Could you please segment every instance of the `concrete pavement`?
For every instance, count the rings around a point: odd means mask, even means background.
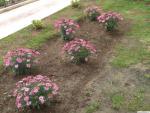
[[[4,13],[0,14],[0,39],[1,39],[21,29],[31,24],[32,20],[38,19],[42,19],[50,15],[55,13],[60,10],[71,4],[71,0],[39,0],[35,2],[34,2],[18,8],[12,10]]]

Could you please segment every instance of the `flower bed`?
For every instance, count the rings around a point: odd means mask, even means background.
[[[74,35],[77,37],[82,37],[86,40],[92,41],[96,46],[97,50],[95,59],[89,60],[88,63],[80,65],[75,65],[71,63],[64,63],[60,57],[61,48],[64,43],[59,39],[58,35],[53,36],[44,32],[39,31],[41,35],[36,35],[39,37],[34,37],[32,33],[28,38],[35,38],[31,43],[40,39],[51,37],[56,39],[48,40],[41,42],[45,45],[40,48],[41,53],[40,64],[40,73],[47,74],[48,78],[52,78],[59,83],[62,90],[60,92],[60,102],[56,103],[56,105],[49,107],[44,107],[40,110],[27,110],[27,113],[35,113],[33,112],[46,113],[52,112],[61,113],[70,113],[78,111],[79,113],[83,111],[87,112],[91,111],[91,107],[96,108],[95,112],[101,112],[101,109],[99,109],[99,104],[96,102],[100,103],[104,112],[112,112],[116,112],[120,111],[125,112],[130,112],[128,108],[129,106],[134,111],[146,109],[144,106],[148,104],[148,98],[144,96],[149,94],[148,92],[138,91],[138,87],[129,87],[133,85],[140,86],[143,90],[143,87],[147,90],[145,87],[148,81],[144,79],[146,78],[141,78],[140,74],[134,74],[134,70],[132,70],[132,74],[126,67],[126,71],[118,71],[118,68],[112,68],[110,64],[111,64],[112,58],[114,58],[114,54],[113,50],[116,46],[116,44],[119,44],[123,41],[117,41],[126,37],[125,44],[132,44],[132,41],[127,41],[128,39],[122,32],[127,30],[129,21],[127,20],[121,24],[120,31],[114,32],[112,33],[114,34],[105,32],[103,26],[99,26],[98,22],[82,21],[80,22],[81,27],[80,28],[81,30]],[[1,111],[3,113],[16,113],[17,111],[15,110],[14,101],[11,101],[11,98],[7,98],[7,91],[10,91],[17,79],[22,77],[17,77],[11,76],[11,73],[5,73],[5,71],[1,77],[1,84],[0,88],[1,90],[0,94],[2,95],[0,99]],[[125,103],[123,105],[119,103],[119,109],[114,109],[114,102],[111,103],[111,101],[116,91],[123,94]],[[125,55],[129,53],[125,50],[121,48],[120,51],[124,51],[122,55],[124,60],[129,60],[130,64],[134,64],[133,60],[135,56],[140,56],[139,54],[133,55]],[[123,2],[120,8],[120,12],[126,12],[129,8],[127,2]],[[113,4],[113,6],[108,8],[109,4],[110,6],[109,0],[105,0],[107,1],[107,6],[103,8],[108,9],[113,7],[113,10],[116,10],[117,6],[120,6],[121,1],[118,2],[118,4]],[[39,103],[39,106],[45,105],[45,101],[44,96],[40,96],[36,99]],[[19,109],[27,108],[32,107],[30,102],[27,104],[22,104],[26,106],[23,107],[19,105]],[[134,102],[136,96],[136,91],[139,92],[137,95],[143,95],[138,98],[142,101]],[[19,40],[20,42],[23,36],[24,39],[28,37],[21,32],[20,32],[19,36]],[[119,56],[119,67],[125,62]],[[48,24],[49,20],[53,23],[52,19],[57,19],[55,18],[49,17],[45,23]],[[66,14],[61,12],[60,16],[66,16],[71,9],[70,7]],[[89,55],[85,49],[84,51],[84,56]],[[45,31],[51,32],[50,30],[54,31],[48,27]],[[118,74],[125,75],[126,77],[123,76],[116,78]],[[30,99],[27,96],[23,102],[23,103]],[[73,15],[72,14],[68,17],[76,17],[77,14]],[[72,54],[67,54],[72,60]],[[135,53],[135,45],[134,48],[131,52]],[[114,84],[110,83],[109,85],[109,81],[114,81]],[[24,31],[29,34],[29,29]],[[88,58],[83,58],[84,63]],[[131,10],[133,14],[138,13]],[[17,43],[15,43],[15,47],[18,47]],[[75,9],[76,11],[80,11],[79,9]],[[26,39],[28,44],[30,41]],[[145,57],[137,57],[142,59]],[[101,2],[101,6],[102,4],[105,2]],[[135,78],[135,81],[131,80]],[[131,85],[130,81],[133,81]],[[117,95],[115,99],[118,99]],[[103,25],[106,27],[104,22]],[[138,7],[133,7],[134,9]],[[115,3],[115,0],[112,1]],[[68,10],[68,8],[64,9]],[[67,53],[67,51],[63,51]],[[80,55],[81,51],[78,55]],[[115,84],[117,81],[117,85]],[[108,90],[104,89],[108,88]],[[131,97],[130,99],[127,97]],[[132,59],[129,58],[132,57]],[[130,102],[130,104],[127,103]]]
[[[98,47],[98,60],[97,58],[88,62],[90,63],[84,64],[80,67],[76,65],[70,63],[71,67],[70,66],[68,70],[68,66],[63,64],[63,62],[60,66],[61,61],[60,56],[60,54],[58,55],[60,52],[59,48],[64,42],[61,41],[57,43],[53,42],[46,47],[52,48],[49,53],[44,51],[45,56],[43,54],[43,59],[41,58],[40,60],[45,60],[42,63],[41,61],[39,71],[41,73],[48,73],[48,77],[40,75],[35,76],[31,76],[31,68],[35,62],[36,57],[39,55],[39,52],[30,49],[20,48],[16,50],[8,52],[5,57],[4,60],[5,67],[10,67],[17,75],[21,75],[25,74],[30,75],[16,83],[16,87],[14,90],[13,95],[16,99],[16,105],[19,110],[23,110],[27,108],[41,108],[41,106],[50,104],[54,96],[58,94],[58,86],[50,80],[51,76],[49,73],[61,73],[64,78],[64,81],[58,80],[61,84],[62,89],[65,89],[64,85],[68,78],[65,78],[65,74],[70,76],[75,75],[87,78],[85,81],[86,84],[86,80],[91,80],[88,78],[94,74],[88,72],[94,72],[95,76],[99,74],[103,61],[102,61],[104,56],[109,50],[114,43],[113,38],[109,36],[99,35],[103,29],[97,25],[99,22],[90,22],[97,20],[105,25],[107,29],[111,28],[112,29],[116,27],[109,23],[117,22],[113,25],[116,26],[118,21],[122,19],[118,13],[102,13],[100,9],[96,6],[87,8],[85,12],[87,16],[91,21],[87,21],[83,20],[81,24],[85,24],[83,29],[78,32],[77,31],[80,27],[78,23],[77,23],[72,19],[61,19],[55,22],[55,26],[61,34],[63,41],[69,41],[63,45],[62,51],[67,54],[72,62],[78,64],[84,63],[88,61],[89,57],[96,53]],[[34,20],[33,23],[33,27],[37,30],[43,28],[41,21]],[[76,36],[78,37],[83,36],[85,39],[75,38]],[[96,46],[96,47],[90,42],[92,40]],[[72,93],[73,96],[69,96],[74,98],[75,94]],[[57,54],[53,54],[55,50]],[[68,89],[70,91],[70,85]],[[54,80],[59,78],[56,77]],[[81,88],[77,86],[76,88]],[[63,103],[65,99],[61,102]],[[47,60],[45,57],[48,57]],[[109,37],[106,39],[104,38]],[[70,70],[67,72],[65,71]],[[59,67],[58,64],[56,64],[59,63]],[[59,75],[61,74],[56,74]],[[78,72],[77,71],[78,68]]]

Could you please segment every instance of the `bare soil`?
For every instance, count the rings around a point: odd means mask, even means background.
[[[84,22],[80,22],[81,27],[79,31],[77,32],[76,37],[83,38],[92,42],[97,47],[97,52],[96,56],[92,56],[87,63],[79,65],[74,64],[62,56],[61,51],[62,46],[63,48],[64,43],[60,37],[55,37],[51,39],[38,50],[41,51],[40,63],[38,72],[35,73],[42,74],[47,76],[58,84],[60,88],[60,94],[56,99],[51,107],[47,107],[40,110],[35,110],[17,111],[15,105],[15,99],[10,96],[12,88],[13,88],[15,83],[19,80],[25,76],[16,77],[9,73],[4,72],[0,77],[0,113],[59,113],[85,113],[84,108],[92,101],[96,100],[103,102],[102,106],[103,106],[101,110],[96,113],[127,113],[123,111],[117,112],[111,109],[111,103],[107,95],[107,94],[112,92],[117,91],[123,88],[127,90],[129,89],[133,89],[136,82],[133,78],[135,77],[133,73],[128,73],[127,69],[125,71],[113,69],[110,65],[109,62],[113,54],[113,50],[116,45],[120,43],[123,38],[125,38],[122,31],[128,30],[128,24],[122,23],[119,31],[114,31],[116,32],[110,33],[106,32],[97,22],[90,22],[86,19]]]

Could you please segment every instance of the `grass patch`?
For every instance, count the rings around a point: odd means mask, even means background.
[[[52,26],[48,26],[47,28],[42,31],[41,32],[40,34],[33,38],[28,40],[28,43],[26,43],[26,47],[31,48],[37,49],[41,46],[43,46],[41,45],[47,41],[47,40],[52,38],[55,37],[56,34],[57,36],[57,32],[53,30],[53,27]]]
[[[121,108],[124,103],[124,97],[121,93],[117,93],[117,94],[112,95],[111,99],[112,103],[112,107],[117,110],[121,109]]]
[[[90,104],[85,108],[85,113],[93,113],[100,109],[100,102],[94,102]]]
[[[115,93],[112,95],[110,97],[112,104],[112,108],[119,111],[119,110],[123,111],[121,110],[128,112],[144,111],[148,111],[150,110],[149,97],[145,91],[146,90],[140,89],[141,90],[137,89],[139,90],[130,91],[128,94],[124,92],[125,93],[121,92]]]
[[[144,74],[144,77],[148,79],[150,79],[150,74]]]
[[[121,45],[122,46],[118,46],[117,49],[116,57],[113,59],[112,64],[114,67],[119,67],[117,68],[122,67],[127,67],[133,64],[135,64],[139,62],[141,62],[150,58],[150,52],[143,47],[139,46],[141,45],[138,46],[138,45],[134,47],[125,47]]]
[[[144,93],[140,91],[140,92],[139,92],[133,96],[133,98],[129,101],[129,103],[128,103],[128,109],[129,111],[140,111],[140,110],[146,110],[147,109],[147,106],[145,107],[145,105],[144,105]],[[143,109],[144,108],[144,109]],[[146,108],[146,109],[145,108]]]

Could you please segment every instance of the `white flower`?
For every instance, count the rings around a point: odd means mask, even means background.
[[[27,62],[30,62],[30,59],[27,59]]]
[[[40,96],[39,99],[39,101],[42,103],[40,104],[44,104],[45,100],[44,96]]]
[[[15,66],[16,69],[19,67],[17,63]]]

